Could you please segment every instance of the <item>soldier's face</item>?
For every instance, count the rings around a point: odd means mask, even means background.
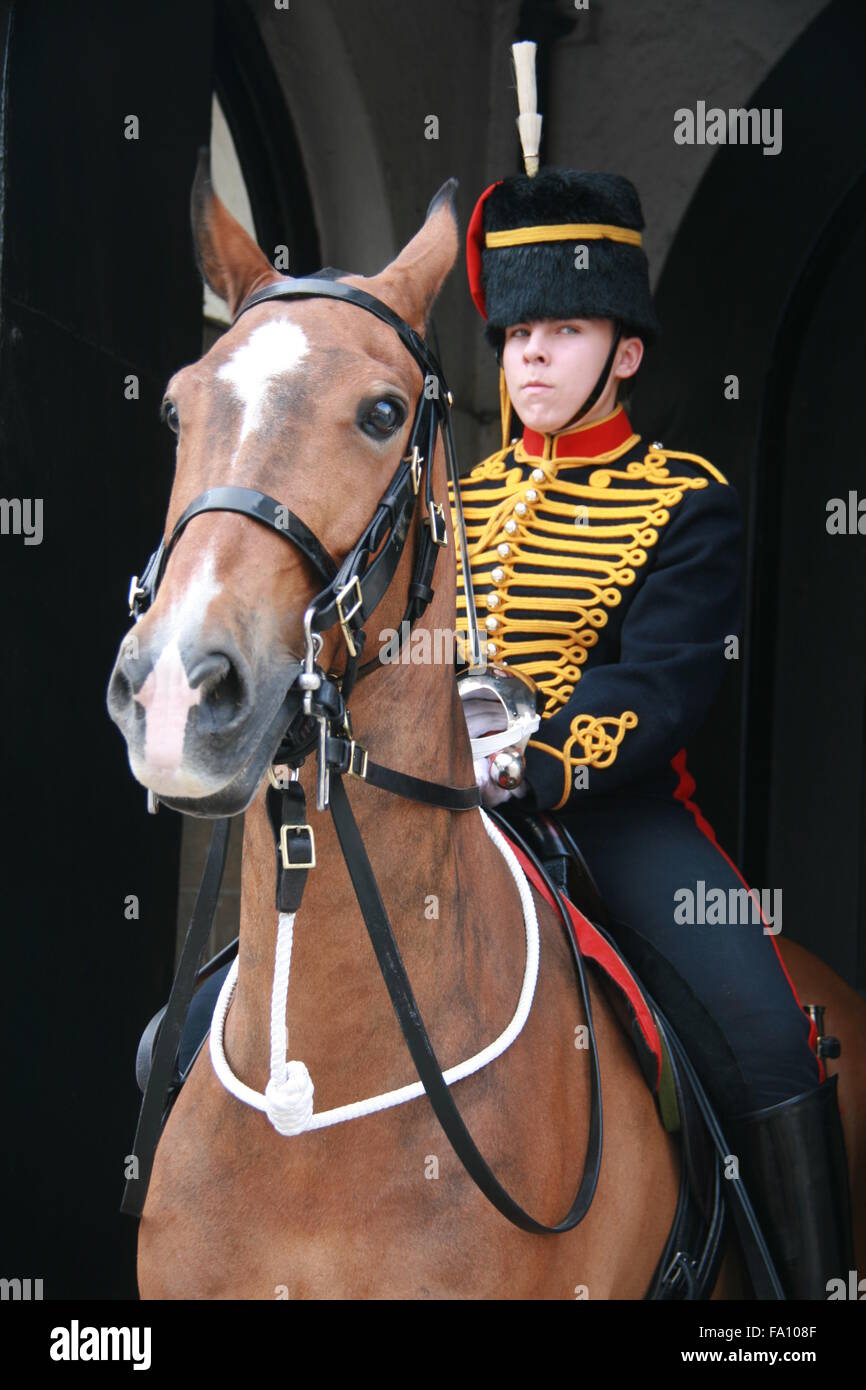
[[[614,328],[611,319],[570,319],[566,320],[540,320],[508,326],[502,356],[502,363],[512,404],[525,425],[542,432],[553,432],[561,429],[572,420],[595,385],[613,342]],[[599,418],[612,410],[617,386],[616,372],[628,343],[640,343],[638,339],[627,339],[620,343],[606,389],[585,419]]]

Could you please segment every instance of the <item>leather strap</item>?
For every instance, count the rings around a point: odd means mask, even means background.
[[[328,735],[326,739],[326,756],[329,768],[336,773],[347,773],[381,789],[430,806],[456,811],[466,810],[482,806],[481,792],[477,785],[461,788],[417,778],[373,762],[363,748],[352,740]]]
[[[266,795],[266,807],[274,839],[276,858],[276,880],[275,905],[279,913],[296,913],[300,908],[309,869],[315,864],[314,836],[312,827],[305,822],[305,794],[299,781],[290,781],[284,788],[269,786]]]
[[[161,1132],[164,1112],[171,1088],[177,1081],[177,1061],[183,1027],[191,1000],[202,955],[211,929],[223,875],[231,827],[231,818],[221,818],[215,822],[205,867],[177,970],[161,1023],[134,1139],[132,1154],[136,1161],[137,1175],[126,1180],[120,1211],[140,1218],[148,1190],[156,1148]]]
[[[174,544],[188,523],[196,516],[209,511],[221,511],[238,513],[260,522],[294,543],[311,563],[324,583],[328,584],[336,575],[336,567],[330,555],[309,527],[289,508],[268,495],[251,488],[236,486],[218,486],[206,490],[187,506],[176,523],[154,578],[154,590],[158,584]]]
[[[270,300],[313,297],[337,299],[364,309],[386,323],[394,330],[428,376],[436,376],[444,385],[444,378],[438,361],[426,342],[399,315],[383,302],[357,287],[338,281],[328,281],[314,277],[306,277],[273,283],[253,292],[243,303],[235,316],[235,323],[241,315],[257,305]]]

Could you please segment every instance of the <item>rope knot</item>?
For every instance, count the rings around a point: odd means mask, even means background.
[[[276,1130],[283,1135],[299,1134],[306,1129],[313,1114],[313,1099],[314,1087],[305,1062],[294,1060],[285,1063],[285,1076],[281,1081],[269,1080],[265,1090],[268,1118]]]

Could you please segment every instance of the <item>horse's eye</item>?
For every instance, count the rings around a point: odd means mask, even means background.
[[[369,409],[365,410],[359,422],[362,429],[373,438],[382,439],[389,437],[402,425],[405,419],[405,412],[401,403],[389,398],[381,398]]]
[[[165,403],[162,414],[164,420],[169,427],[175,434],[179,434],[179,418],[177,410],[174,404],[170,401]]]

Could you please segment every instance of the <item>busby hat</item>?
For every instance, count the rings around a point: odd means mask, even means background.
[[[552,168],[539,171],[539,152],[543,119],[537,109],[534,42],[512,44],[519,112],[517,122],[526,173],[492,183],[478,199],[467,230],[467,271],[472,299],[486,323],[485,336],[500,358],[499,386],[503,451],[508,443],[512,411],[501,356],[507,326],[536,319],[613,318],[614,339],[598,380],[571,424],[584,416],[599,399],[607,383],[621,338],[633,334],[651,346],[660,331],[650,293],[647,258],[642,246],[643,216],[637,191],[629,180],[617,174]]]
[[[660,331],[650,293],[647,258],[642,246],[643,216],[637,191],[626,177],[610,173],[544,167],[533,177],[523,174],[500,180],[484,191],[475,208],[467,233],[467,267],[472,298],[487,323],[485,335],[493,347],[501,348],[505,328],[514,323],[547,318],[616,318],[650,345]]]

